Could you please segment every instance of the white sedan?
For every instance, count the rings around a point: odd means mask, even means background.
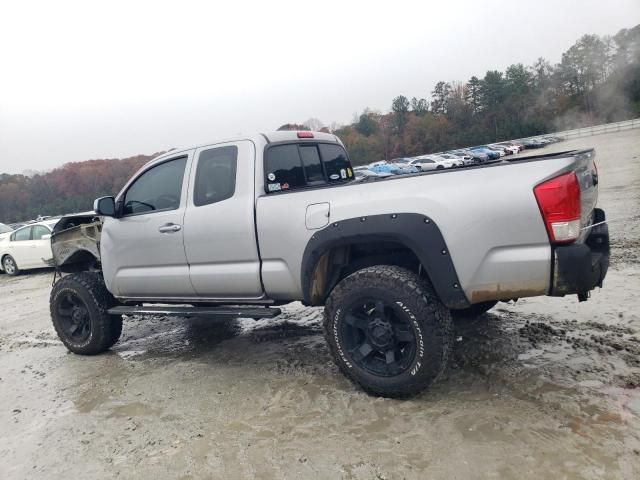
[[[0,271],[3,271],[12,276],[19,274],[21,270],[25,270],[35,268],[40,268],[50,266],[47,261],[52,259],[51,243],[50,240],[53,228],[58,221],[57,220],[36,223],[21,227],[0,240]]]
[[[416,157],[407,162],[411,165],[415,166],[423,171],[438,170],[449,168],[456,166],[454,162],[450,160],[440,157],[433,155],[423,155],[425,156]]]

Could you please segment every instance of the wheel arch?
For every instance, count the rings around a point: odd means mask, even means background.
[[[84,271],[91,271],[100,270],[100,259],[90,250],[81,248],[73,252],[60,263],[58,267],[63,273],[76,273]]]
[[[442,302],[449,308],[464,308],[470,305],[462,289],[445,241],[436,223],[430,217],[413,213],[392,213],[351,218],[335,222],[314,233],[304,251],[301,268],[301,279],[304,302],[310,305],[322,305],[327,297],[338,282],[355,270],[378,264],[389,264],[417,270],[427,276]]]

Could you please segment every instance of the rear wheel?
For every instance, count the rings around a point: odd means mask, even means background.
[[[50,300],[50,310],[54,327],[59,337],[68,349],[74,353],[88,355],[94,355],[107,350],[119,339],[122,329],[122,316],[108,315],[107,310],[118,303],[107,289],[100,273],[83,272],[64,277],[55,284],[52,290]]]
[[[14,276],[19,275],[20,271],[14,259],[9,255],[5,255],[2,260],[3,269],[9,276]]]
[[[497,304],[497,301],[488,301],[475,304],[465,309],[456,310],[452,310],[451,313],[454,318],[472,318],[477,317],[487,312]]]
[[[432,384],[445,369],[452,343],[452,333],[450,313],[437,297],[431,286],[409,270],[394,266],[375,266],[362,269],[345,278],[335,287],[326,303],[324,324],[325,336],[334,360],[343,373],[369,393],[389,397],[407,397],[418,393]]]

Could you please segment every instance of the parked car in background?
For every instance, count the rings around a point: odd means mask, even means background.
[[[418,168],[410,164],[410,158],[396,158],[391,161],[390,164],[395,166],[400,169],[400,174],[405,174],[416,173],[420,172]]]
[[[0,239],[1,239],[9,235],[14,229],[9,226],[2,223],[0,223]]]
[[[382,165],[386,165],[388,162],[385,160],[380,160],[378,161],[372,162],[367,165],[365,165],[355,168],[369,168],[375,166]]]
[[[489,160],[489,156],[486,154],[479,151],[474,151],[467,149],[463,149],[465,150],[456,151],[472,157],[474,163],[478,164],[487,162]]]
[[[13,230],[15,230],[24,226],[28,224],[27,222],[22,222],[18,223],[14,223],[7,225]]]
[[[12,276],[17,275],[23,270],[52,266],[49,262],[53,257],[51,249],[50,239],[53,228],[58,221],[58,219],[35,223],[21,227],[0,240],[0,270]]]
[[[473,161],[474,159],[473,155],[469,152],[465,151],[455,150],[456,151],[452,151],[444,152],[448,154],[454,155],[463,159],[463,161],[465,160],[469,160]]]
[[[378,178],[384,178],[389,177],[394,175],[390,173],[386,173],[382,172],[378,173],[368,168],[364,167],[355,167],[354,170],[354,174],[356,181],[361,181],[367,178],[373,177]]]
[[[369,165],[368,169],[378,174],[383,173],[397,175],[402,174],[402,170],[396,165],[390,164],[385,162],[383,163],[377,162],[374,164]]]
[[[523,140],[523,145],[524,143],[525,148],[529,149],[532,148],[541,148],[545,146],[545,144],[535,139],[525,139],[527,140]]]
[[[490,147],[496,147],[504,150],[507,155],[515,154],[519,153],[520,149],[517,147],[509,144],[503,143],[500,143],[496,144],[491,144]]]
[[[525,148],[524,144],[523,144],[519,142],[509,141],[507,142],[502,142],[499,144],[503,145],[513,147],[517,149],[517,152],[514,153],[518,153],[524,150]]]
[[[462,158],[455,156],[453,157],[455,158],[448,158],[442,153],[436,153],[430,155],[431,158],[436,160],[437,161],[444,162],[446,161],[451,162],[453,167],[459,167],[464,166],[464,162]]]
[[[499,153],[500,157],[506,156],[506,155],[510,154],[505,148],[494,145],[484,145],[485,148],[495,151]]]
[[[473,152],[478,152],[487,155],[488,159],[489,160],[493,160],[498,159],[501,157],[500,152],[488,148],[483,146],[484,147],[472,147],[470,150]]]
[[[430,155],[431,158],[441,162],[443,161],[447,161],[451,162],[453,167],[459,167],[464,166],[464,161],[459,157],[448,158],[444,156],[446,154],[440,153],[436,153]]]
[[[456,154],[450,153],[443,153],[438,155],[445,159],[452,160],[458,166],[462,166],[471,165],[475,163],[473,157],[469,155]]]
[[[446,159],[433,155],[425,155],[423,156],[416,157],[409,162],[413,165],[418,168],[422,171],[441,170],[449,168],[452,168],[456,165],[450,160]]]

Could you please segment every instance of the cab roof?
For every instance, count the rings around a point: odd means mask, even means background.
[[[246,140],[250,140],[257,144],[272,143],[291,141],[310,141],[317,140],[342,144],[339,138],[335,134],[313,131],[274,131],[247,135],[240,135],[233,137],[224,138],[188,147],[179,148],[175,148],[150,160],[145,166],[167,157],[194,149],[222,143],[232,142]]]

